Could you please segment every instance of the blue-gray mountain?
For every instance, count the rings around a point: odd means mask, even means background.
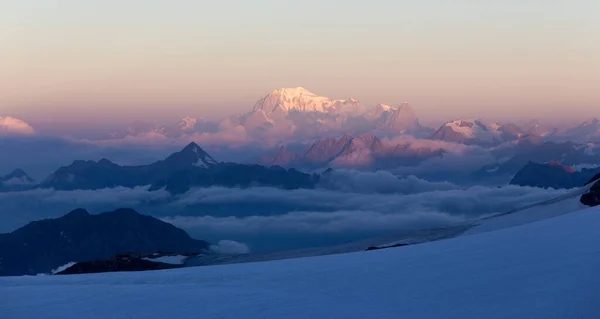
[[[0,176],[0,189],[21,189],[26,188],[34,183],[34,181],[26,172],[21,169],[17,169],[10,173],[4,176]]]
[[[513,185],[539,187],[542,188],[567,189],[580,187],[592,179],[595,175],[600,173],[600,168],[591,169],[585,168],[578,171],[570,166],[563,165],[557,162],[553,162],[541,164],[541,163],[528,162],[514,177],[509,184]]]
[[[509,159],[497,163],[486,165],[473,174],[480,179],[488,179],[497,176],[507,176],[512,177],[530,162],[542,163],[557,162],[568,166],[584,164],[595,164],[600,163],[600,152],[597,151],[597,146],[568,142],[559,143],[553,142],[540,142],[533,139],[521,140],[521,143],[508,150],[514,152]],[[496,150],[498,157],[503,157],[500,150]]]
[[[149,216],[141,215],[130,209],[121,209],[96,215],[89,214],[85,209],[77,209],[59,218],[43,220],[32,222],[8,234],[0,234],[0,275],[32,275],[51,272],[52,270],[71,262],[79,262],[107,258],[114,255],[127,252],[150,253],[161,251],[165,252],[196,253],[208,250],[209,246],[207,242],[191,238],[186,232],[170,224]]]
[[[151,185],[150,190],[156,190],[164,188],[172,194],[186,193],[191,187],[208,187],[213,186],[236,187],[265,186],[279,187],[287,189],[306,188],[314,188],[319,179],[318,175],[306,174],[293,169],[288,170],[278,166],[266,167],[258,165],[249,165],[218,162],[195,143],[191,143],[181,151],[173,154],[163,160],[149,165],[133,166],[122,166],[105,159],[98,161],[76,161],[70,165],[59,169],[43,182],[39,187],[66,190],[82,189],[91,190],[118,187],[134,187]]]

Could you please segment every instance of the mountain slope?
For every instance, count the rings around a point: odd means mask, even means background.
[[[599,209],[593,208],[542,221],[486,233],[399,248],[312,258],[211,267],[188,268],[155,272],[49,277],[0,278],[0,292],[5,298],[0,310],[2,317],[53,318],[75,317],[98,318],[124,318],[133,316],[147,318],[192,317],[198,314],[197,299],[203,299],[202,316],[206,318],[238,318],[242,308],[246,318],[323,318],[330,317],[353,318],[397,318],[399,313],[405,318],[598,318],[600,313],[595,297],[600,280],[597,269],[600,264],[599,232],[600,214]]]
[[[528,162],[514,177],[509,184],[513,185],[528,186],[545,188],[566,189],[578,187],[584,184],[597,174],[600,173],[600,168],[594,169],[583,169],[577,172],[573,167],[562,165],[557,162],[552,162],[544,164]]]
[[[96,215],[92,215],[82,209],[77,209],[59,218],[33,222],[8,234],[0,234],[0,275],[17,275],[45,273],[70,262],[78,262],[110,257],[116,254],[127,252],[136,252],[147,253],[162,251],[188,253],[199,252],[208,248],[208,243],[192,239],[186,232],[172,225],[149,216],[141,215],[131,209],[121,209]]]
[[[600,163],[600,152],[597,152],[597,146],[570,142],[557,143],[555,142],[546,142],[541,144],[530,144],[518,149],[517,153],[501,163],[497,163],[485,166],[477,171],[474,175],[485,178],[492,176],[504,175],[512,177],[530,161],[540,163],[559,162],[565,165],[572,165]]]
[[[566,140],[585,143],[590,142],[600,142],[600,120],[593,118],[585,121],[577,125],[555,132],[553,137],[562,140]]]
[[[473,119],[468,120],[456,120],[445,123],[432,135],[431,139],[464,144],[471,144],[487,146],[498,144],[504,141],[515,140],[521,136],[522,132],[515,124],[507,124],[503,125],[496,123],[487,123],[481,120]]]
[[[266,165],[277,165],[287,167],[314,168],[335,167],[371,169],[395,168],[404,165],[414,165],[430,158],[443,156],[444,151],[440,149],[426,149],[414,147],[409,143],[401,144],[384,143],[380,138],[372,135],[366,135],[354,137],[349,135],[318,140],[309,145],[302,152],[292,152],[282,145],[273,156],[264,156],[259,162]]]
[[[12,172],[11,173],[4,176],[0,176],[0,186],[5,185],[3,186],[24,185],[29,185],[33,183],[34,181],[26,172],[21,169],[17,169]]]

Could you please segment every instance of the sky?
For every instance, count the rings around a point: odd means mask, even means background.
[[[600,81],[600,1],[476,0],[410,0],[400,1],[318,0],[284,1],[277,0],[227,1],[184,0],[172,1],[145,0],[22,0],[3,2],[0,13],[0,116],[15,116],[33,122],[47,122],[59,119],[83,122],[128,122],[135,119],[174,119],[187,115],[217,118],[231,113],[249,111],[257,100],[276,88],[302,86],[315,93],[337,99],[354,97],[367,104],[410,102],[420,118],[427,122],[463,117],[577,119],[599,115],[600,95],[597,91]]]

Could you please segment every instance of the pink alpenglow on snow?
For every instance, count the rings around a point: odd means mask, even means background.
[[[31,135],[35,134],[35,130],[27,123],[25,121],[8,116],[9,117],[0,117],[0,135]]]

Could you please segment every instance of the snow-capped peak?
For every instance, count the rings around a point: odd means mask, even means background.
[[[191,142],[190,144],[185,147],[181,153],[188,157],[192,160],[192,164],[199,167],[208,168],[219,163],[206,152],[197,144],[195,142]]]
[[[493,144],[502,140],[502,125],[494,122],[492,124],[479,119],[458,119],[444,123],[433,135],[433,139],[444,140],[444,141],[462,143],[477,143]]]
[[[317,96],[317,95],[313,93],[302,87],[296,87],[294,88],[283,88],[276,90],[272,91],[271,94],[280,94],[288,98],[292,98],[297,96],[304,95],[313,96]]]
[[[256,103],[253,109],[254,112],[261,110],[265,112],[268,116],[276,112],[288,113],[292,111],[305,112],[312,112],[327,113],[336,111],[343,106],[357,104],[359,103],[357,99],[351,98],[347,100],[332,100],[326,97],[317,95],[309,91],[302,87],[284,88],[273,91]]]

